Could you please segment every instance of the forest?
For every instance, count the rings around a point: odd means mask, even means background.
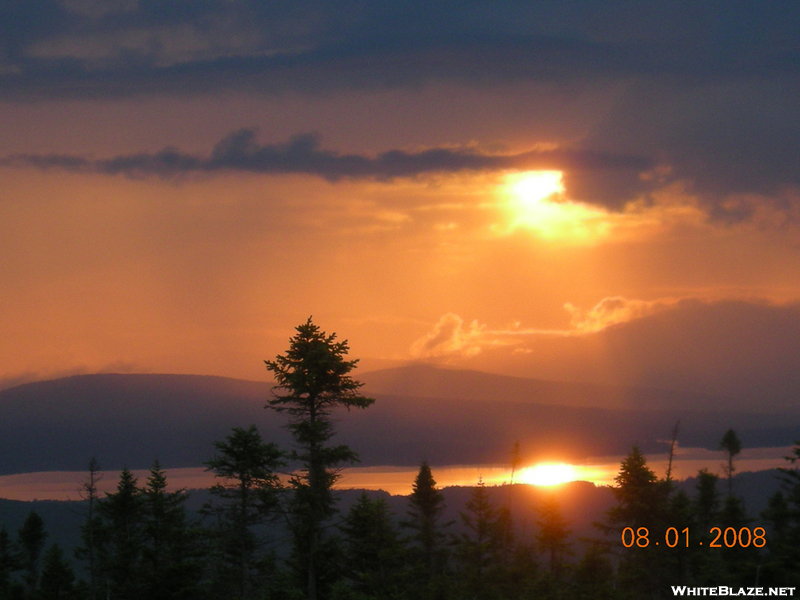
[[[123,468],[114,493],[98,493],[100,463],[93,457],[81,486],[84,513],[79,546],[72,551],[49,541],[43,518],[32,510],[17,532],[0,526],[0,598],[18,600],[83,599],[187,599],[432,600],[612,599],[673,598],[672,586],[800,587],[800,441],[781,472],[782,486],[759,515],[749,514],[732,482],[742,442],[731,428],[721,437],[720,448],[725,454],[724,478],[703,469],[688,493],[667,474],[659,478],[635,445],[622,462],[612,488],[613,505],[595,525],[593,536],[575,536],[554,492],[537,506],[534,528],[524,534],[512,515],[511,502],[519,502],[512,479],[503,495],[478,480],[455,520],[446,516],[444,496],[428,463],[422,460],[403,514],[393,511],[385,499],[363,492],[346,511],[339,511],[335,486],[342,467],[358,459],[355,449],[335,444],[336,412],[367,409],[375,401],[360,394],[361,384],[350,375],[358,361],[347,359],[348,345],[325,333],[311,319],[297,327],[287,353],[264,363],[277,384],[266,408],[283,414],[294,443],[289,449],[263,439],[256,425],[234,428],[225,439],[213,442],[213,455],[204,465],[217,479],[199,510],[188,509],[189,492],[169,488],[166,472],[156,460],[144,482]]]

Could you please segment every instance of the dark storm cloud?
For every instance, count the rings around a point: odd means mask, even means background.
[[[271,174],[310,174],[334,181],[344,178],[366,178],[382,180],[416,176],[432,173],[542,169],[568,169],[578,171],[615,171],[627,173],[627,178],[636,181],[639,172],[651,168],[654,163],[645,157],[629,156],[598,152],[559,150],[500,155],[452,148],[433,148],[414,152],[392,150],[373,156],[339,153],[321,148],[318,135],[311,134],[295,136],[287,144],[261,145],[256,141],[255,129],[243,129],[229,135],[215,145],[210,155],[204,157],[187,154],[171,147],[154,153],[143,153],[98,159],[67,155],[15,155],[0,159],[0,165],[33,167],[43,169],[54,168],[72,171],[135,176],[153,175],[171,177],[200,172],[237,171]]]
[[[0,4],[0,98],[12,100],[125,97],[160,94],[202,94],[233,90],[272,95],[287,91],[316,94],[345,89],[411,88],[441,82],[481,87],[523,82],[547,82],[579,94],[597,85],[618,84],[627,90],[621,102],[575,146],[596,154],[657,157],[672,181],[684,180],[713,215],[725,220],[745,220],[752,209],[725,200],[736,193],[769,195],[777,208],[786,208],[786,189],[800,187],[800,5],[792,0],[761,3],[747,1],[619,2],[584,1],[522,2],[441,2],[367,3],[353,0],[281,3],[212,0],[165,2],[150,0],[33,0]],[[423,154],[390,154],[374,159],[325,153],[307,140],[266,148],[225,165],[226,156],[208,161],[173,151],[84,164],[83,168],[117,172],[167,173],[237,167],[270,172],[313,172],[329,178],[341,176],[389,177],[434,169],[481,168],[491,159],[446,151]],[[615,169],[590,174],[566,173],[567,189],[577,198],[618,209],[648,186]],[[536,119],[536,101],[531,98],[531,119]],[[54,162],[75,160],[70,157],[49,157]]]
[[[676,304],[670,309],[609,327],[598,333],[605,355],[599,358],[627,384],[666,389],[676,389],[707,393],[718,398],[725,398],[731,407],[759,406],[772,409],[796,407],[800,386],[800,303],[780,305],[732,300],[712,302],[685,300]]]
[[[800,6],[795,2],[677,2],[671,3],[607,2],[448,2],[366,3],[353,1],[280,3],[204,1],[188,2],[65,0],[36,0],[3,4],[0,10],[0,91],[5,97],[127,95],[157,90],[194,91],[246,86],[264,91],[325,89],[354,86],[392,86],[443,78],[473,82],[528,79],[567,80],[576,77],[683,75],[705,78],[788,72],[796,74],[800,68]]]

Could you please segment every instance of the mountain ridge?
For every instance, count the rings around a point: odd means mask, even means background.
[[[284,427],[285,418],[265,408],[272,384],[206,375],[130,374],[97,374],[23,384],[0,392],[0,474],[82,470],[92,456],[96,456],[105,469],[148,468],[156,458],[167,468],[199,467],[214,454],[212,443],[228,435],[232,427],[257,424],[264,438],[290,449],[292,441]],[[800,416],[719,411],[705,412],[683,408],[642,409],[544,404],[539,402],[474,398],[444,397],[413,396],[376,391],[382,375],[364,374],[365,392],[376,396],[378,402],[367,410],[338,414],[337,441],[351,446],[361,457],[363,466],[413,466],[424,458],[439,464],[502,464],[508,462],[512,445],[519,440],[526,460],[625,454],[636,443],[646,452],[663,452],[674,423],[681,418],[681,444],[714,448],[727,427],[735,427],[746,447],[791,445],[800,435]],[[454,375],[446,373],[439,386],[444,388]],[[442,375],[432,370],[427,376]]]

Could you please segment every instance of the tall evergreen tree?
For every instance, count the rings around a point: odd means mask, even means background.
[[[720,506],[720,497],[717,487],[719,477],[705,469],[703,469],[698,472],[695,488],[695,496],[693,504],[693,508],[698,525],[702,530],[707,532],[716,522]]]
[[[504,553],[507,532],[505,511],[499,511],[495,506],[483,481],[479,479],[477,486],[473,490],[460,516],[465,532],[455,538],[456,548],[455,553],[460,569],[457,579],[463,589],[462,597],[478,600],[498,598],[508,557]]]
[[[601,528],[619,540],[624,529],[629,526],[637,536],[641,528],[645,528],[652,535],[665,531],[668,526],[668,500],[671,487],[668,482],[659,480],[655,474],[647,465],[646,458],[635,445],[632,450],[621,463],[620,470],[615,478],[616,486],[612,488],[617,504],[607,512],[607,522]],[[649,542],[643,547],[636,546],[625,550],[620,559],[618,574],[620,588],[628,589],[635,596],[659,598],[665,595],[668,589],[668,562],[665,558],[665,545],[658,546]]]
[[[35,600],[78,600],[82,597],[75,584],[75,574],[71,566],[64,558],[62,548],[57,544],[53,544],[48,549],[43,558],[40,588]]]
[[[738,455],[742,449],[741,443],[737,435],[733,429],[729,429],[724,435],[720,442],[720,449],[724,451],[726,455],[726,462],[723,466],[728,482],[728,496],[733,496],[733,475],[735,471],[734,461],[734,457]]]
[[[344,538],[345,571],[356,592],[362,594],[371,599],[389,600],[402,598],[405,585],[405,566],[406,552],[392,515],[385,500],[381,498],[372,499],[363,491],[361,495],[345,516],[340,528]]]
[[[40,560],[47,536],[42,518],[36,512],[30,511],[18,533],[18,543],[26,593],[30,596],[34,594],[38,586],[40,569]]]
[[[357,460],[357,454],[345,445],[328,445],[335,433],[332,412],[337,408],[365,408],[374,403],[374,399],[358,394],[362,384],[351,377],[350,373],[356,366],[357,360],[346,360],[349,349],[347,341],[337,342],[335,334],[326,335],[309,317],[307,322],[297,327],[295,336],[290,339],[290,346],[285,355],[278,355],[274,361],[265,361],[266,367],[274,376],[276,384],[268,407],[280,412],[286,412],[290,418],[288,426],[296,444],[291,458],[300,462],[303,468],[290,480],[294,493],[291,505],[291,524],[294,537],[294,553],[300,570],[304,576],[308,600],[317,599],[326,545],[323,536],[323,523],[335,514],[335,505],[332,488],[338,478],[340,466]]]
[[[444,575],[447,559],[443,527],[450,524],[442,524],[441,518],[445,508],[445,502],[441,491],[437,489],[435,480],[427,461],[423,461],[412,487],[412,493],[409,497],[408,519],[402,524],[413,531],[411,539],[415,543],[417,558],[417,585],[419,598],[438,598],[442,596],[445,588]]]
[[[11,575],[20,568],[19,553],[5,526],[3,524],[0,528],[0,598],[6,598],[10,597],[11,581]]]
[[[96,506],[99,498],[97,484],[102,478],[100,471],[100,464],[94,456],[89,461],[87,478],[81,485],[80,492],[81,498],[86,502],[87,510],[86,520],[81,528],[81,535],[82,545],[75,549],[75,557],[88,563],[87,568],[89,576],[89,585],[88,600],[96,600],[98,596],[98,572],[96,552],[96,537],[97,523]]]
[[[614,590],[614,572],[612,564],[600,543],[593,543],[586,550],[575,571],[575,587],[573,597],[579,600],[610,600],[616,597]]]
[[[97,506],[98,519],[95,536],[98,569],[101,580],[101,596],[131,600],[137,600],[143,596],[143,582],[141,570],[141,563],[143,544],[143,506],[141,490],[137,486],[138,480],[129,469],[122,469],[115,493],[109,493]]]
[[[539,530],[536,536],[539,547],[547,557],[550,575],[557,580],[560,578],[564,556],[571,553],[568,540],[570,532],[567,521],[562,515],[555,495],[547,495],[538,509],[538,518],[537,523]]]
[[[725,571],[720,552],[708,552],[709,546],[714,538],[710,528],[722,524],[719,516],[721,505],[721,496],[718,488],[719,476],[703,468],[697,475],[694,496],[691,502],[691,513],[694,520],[691,528],[692,544],[693,548],[690,557],[691,563],[692,583],[699,585],[710,586],[724,578]]]
[[[800,441],[797,441],[789,456],[784,457],[790,466],[780,468],[781,489],[770,498],[768,506],[761,514],[769,529],[768,560],[762,572],[764,585],[800,586]]]
[[[156,460],[142,492],[143,534],[142,570],[146,598],[153,600],[174,600],[195,598],[201,573],[197,544],[199,540],[198,532],[190,525],[185,507],[188,496],[183,489],[172,492],[167,490],[167,477]]]
[[[253,598],[258,593],[256,581],[259,552],[265,542],[255,531],[257,527],[277,517],[280,483],[276,470],[284,465],[283,453],[274,443],[264,443],[255,425],[251,425],[248,429],[235,428],[224,442],[213,442],[218,454],[204,464],[222,481],[214,485],[210,490],[214,500],[203,507],[203,514],[213,519],[214,543],[216,558],[212,565],[213,593],[217,595],[225,594],[234,588],[239,598]]]

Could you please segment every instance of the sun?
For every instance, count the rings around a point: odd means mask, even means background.
[[[607,235],[609,227],[607,211],[567,199],[562,171],[532,171],[508,175],[501,190],[506,199],[506,206],[511,219],[510,230],[523,228],[532,231],[542,238],[549,240],[571,243],[589,243]]]
[[[563,193],[565,189],[562,181],[563,175],[561,171],[533,171],[509,177],[508,182],[510,189],[517,198],[521,208],[536,212],[541,210],[543,205],[542,201],[554,195]]]
[[[575,468],[571,465],[563,463],[542,463],[532,467],[523,469],[520,475],[520,480],[524,483],[539,486],[553,486],[576,480],[578,476]]]

